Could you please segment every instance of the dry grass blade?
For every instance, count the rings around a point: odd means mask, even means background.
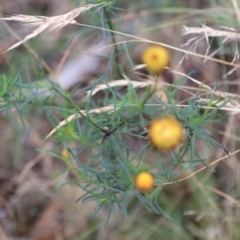
[[[206,188],[223,197],[227,200],[231,202],[237,206],[238,207],[240,207],[240,202],[231,196],[215,188],[208,186],[206,186]]]
[[[30,26],[35,28],[35,29],[32,33],[27,36],[22,40],[18,42],[8,49],[5,52],[15,48],[22,44],[30,39],[35,37],[41,33],[45,30],[49,30],[50,31],[54,30],[58,30],[64,27],[69,24],[75,24],[77,23],[74,19],[80,14],[96,6],[104,6],[108,3],[103,2],[105,3],[95,4],[90,4],[83,7],[80,7],[73,10],[65,14],[51,17],[40,16],[20,15],[15,15],[8,17],[4,18],[0,18],[0,20],[11,21],[16,21],[25,23]]]
[[[240,38],[240,34],[235,32],[226,31],[220,30],[216,30],[212,28],[208,27],[204,25],[200,28],[196,27],[191,27],[183,26],[182,31],[183,29],[183,35],[194,34],[202,34],[203,36],[216,37],[224,37],[230,39],[238,39]]]
[[[140,64],[138,65],[137,65],[132,69],[133,71],[145,68],[146,66],[146,64]]]
[[[75,119],[81,118],[81,117],[89,115],[96,113],[100,113],[105,112],[112,113],[113,111],[118,109],[118,106],[112,106],[114,105],[110,106],[94,109],[88,111],[86,110],[81,110],[80,113],[73,114],[71,115],[66,119],[60,122],[58,126],[53,129],[47,136],[45,139],[46,140],[56,132],[57,130],[65,125]]]
[[[240,105],[237,101],[231,100],[229,100],[229,99],[224,92],[218,91],[213,89],[204,83],[197,80],[183,73],[173,70],[172,71],[172,72],[182,76],[184,76],[195,83],[199,85],[199,87],[205,88],[204,89],[208,92],[206,93],[212,94],[223,99],[222,101],[218,101],[214,104],[219,105],[225,101],[230,101],[223,106],[227,107],[225,106],[232,108],[232,111],[237,110],[239,111]],[[201,98],[201,100],[203,100],[207,102],[210,102],[206,99]]]
[[[232,0],[232,2],[235,12],[236,16],[238,20],[239,25],[240,23],[240,12],[237,1],[236,0]]]
[[[177,181],[179,183],[188,179],[192,177],[198,173],[219,162],[229,158],[229,155],[226,155],[214,161],[206,166],[203,167],[190,174],[186,177],[179,179]],[[161,184],[163,185],[167,185],[176,184],[176,181],[171,181],[172,182],[167,182]],[[240,149],[239,149],[234,152],[230,153],[230,157],[240,152]],[[155,184],[158,185],[160,184]]]
[[[87,94],[86,98],[87,97],[95,95],[96,93],[102,90],[107,89],[113,87],[121,87],[128,86],[130,84],[135,88],[143,88],[147,86],[155,84],[155,83],[151,81],[143,82],[136,81],[122,80],[116,80],[118,81],[113,81],[106,84],[101,84],[97,85],[95,89],[94,90],[90,90],[86,92]]]
[[[218,109],[222,109],[220,110],[231,112],[232,115],[235,114],[239,113],[240,111],[239,107],[238,109],[231,107],[221,107]],[[213,107],[207,106],[201,106],[202,109],[216,109],[216,106],[219,104],[214,104],[217,105]],[[186,107],[184,108],[188,107],[188,105],[180,104],[175,105],[178,107]],[[203,99],[201,98],[202,101],[208,102],[208,100],[207,99]]]

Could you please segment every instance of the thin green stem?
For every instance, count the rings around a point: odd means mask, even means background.
[[[117,78],[122,76],[122,71],[120,66],[119,55],[119,51],[118,47],[116,43],[115,34],[113,30],[113,27],[111,19],[109,15],[109,13],[106,9],[106,7],[103,8],[107,19],[107,23],[109,27],[112,40],[113,44],[114,51],[114,55],[116,67],[117,74],[116,72],[117,77],[116,75]]]

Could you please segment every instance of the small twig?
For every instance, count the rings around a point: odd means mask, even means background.
[[[39,56],[36,51],[32,48],[26,43],[23,43],[24,47],[26,47],[26,48],[34,57],[36,59],[39,61],[48,73],[50,75],[54,78],[55,75],[54,72],[48,64],[41,58]],[[12,35],[13,36],[18,40],[21,41],[21,39],[19,35],[14,31],[13,30],[7,23],[3,21],[3,24],[5,27]]]
[[[219,162],[228,158],[229,158],[229,155],[225,155],[225,156],[214,161],[206,166],[205,166],[198,170],[194,172],[188,176],[184,178],[177,180],[177,182],[181,182],[186,180],[190,178],[198,173],[211,166]],[[170,182],[162,183],[162,185],[167,185],[176,184],[176,181],[172,182],[174,181]],[[231,156],[237,154],[239,151],[240,153],[240,149],[238,149],[238,150],[232,153],[231,154],[230,152]]]
[[[76,43],[77,37],[76,39],[76,35],[74,39],[73,39],[64,53],[64,54],[61,59],[57,67],[56,71],[55,75],[56,73],[56,76],[58,76],[60,71],[62,68],[64,64],[70,53],[70,51],[75,43]]]
[[[2,227],[1,223],[0,225],[0,236],[2,240],[9,240],[9,239],[6,234]]]
[[[205,186],[206,188],[215,193],[223,197],[233,203],[238,207],[240,207],[240,202],[236,200],[236,199],[225,193],[215,188],[209,186]]]
[[[232,0],[232,2],[235,12],[239,25],[240,25],[240,13],[238,5],[236,0]]]

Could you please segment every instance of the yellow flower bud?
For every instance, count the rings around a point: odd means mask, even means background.
[[[149,46],[144,52],[142,56],[142,61],[145,65],[146,64],[147,69],[151,72],[157,74],[161,73],[164,69],[164,68],[168,66],[170,61],[168,52],[164,47],[160,46]]]
[[[152,189],[154,185],[154,178],[150,173],[146,172],[144,172],[137,174],[137,176],[135,178],[135,185],[136,189],[137,189],[142,192],[144,192],[148,191]]]
[[[180,122],[179,122],[174,118],[170,116],[169,116],[162,119],[156,119],[152,121],[150,125],[148,135],[149,133],[149,138],[152,144],[153,145],[157,148],[164,152],[167,151],[174,149],[179,146],[182,142],[184,137],[184,131],[182,126]]]
[[[64,159],[68,159],[69,157],[69,151],[68,153],[67,149],[64,148],[61,153],[61,154]]]

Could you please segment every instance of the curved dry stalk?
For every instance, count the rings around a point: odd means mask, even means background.
[[[218,159],[209,164],[207,165],[209,166],[205,166],[194,172],[188,176],[184,178],[177,180],[178,184],[179,183],[188,179],[192,177],[198,173],[211,166],[215,164],[228,158],[229,158],[229,155],[225,155],[225,156]],[[161,185],[167,185],[176,184],[176,181],[174,181],[170,182],[162,183]],[[234,152],[230,153],[230,156],[234,155],[240,152],[240,149],[239,149]],[[161,184],[157,184],[159,185]]]
[[[219,195],[220,196],[224,197],[226,199],[234,204],[238,207],[240,207],[240,202],[236,200],[236,199],[229,195],[215,188],[208,186],[206,186],[204,187],[211,191]]]
[[[81,117],[89,115],[96,113],[100,113],[105,112],[111,113],[115,110],[119,108],[120,107],[112,105],[110,106],[105,107],[89,110],[90,111],[85,110],[81,110],[79,111],[80,113],[73,114],[71,115],[66,119],[60,122],[58,126],[53,129],[47,136],[45,139],[46,140],[55,133],[58,129],[75,119],[81,118]]]
[[[238,112],[240,111],[240,105],[237,101],[231,100],[229,100],[229,99],[225,93],[221,91],[215,90],[210,87],[206,84],[193,78],[189,76],[184,73],[179,72],[174,70],[172,70],[172,72],[182,76],[184,76],[195,83],[199,85],[199,87],[204,89],[207,93],[211,95],[212,94],[224,100],[214,101],[211,100],[211,103],[216,104],[214,105],[219,106],[225,102],[223,101],[228,101],[224,106],[223,108],[228,109],[230,109],[233,113]],[[201,98],[201,101],[210,102],[208,101],[210,100]],[[222,109],[221,106],[220,109]],[[236,96],[237,98],[237,95]]]
[[[119,87],[128,86],[130,84],[135,88],[143,88],[148,86],[151,85],[155,84],[154,82],[150,81],[141,81],[124,80],[124,79],[122,80],[112,81],[106,84],[101,84],[97,85],[95,89],[94,90],[90,90],[86,92],[87,96],[86,97],[92,96],[96,94],[98,92],[102,90],[107,89],[110,87]]]

